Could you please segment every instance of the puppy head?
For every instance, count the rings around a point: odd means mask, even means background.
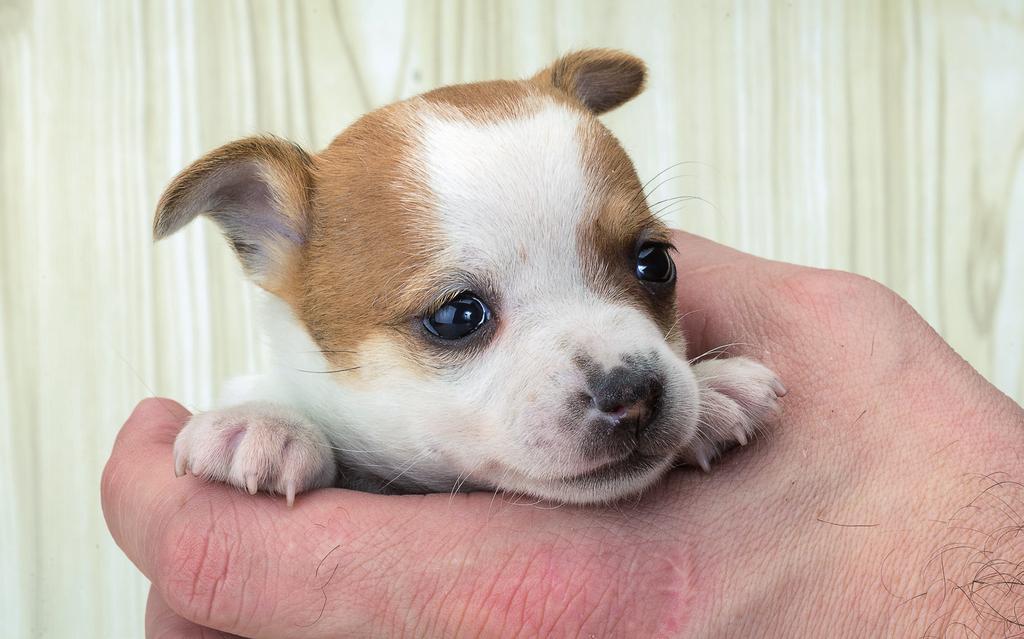
[[[343,461],[407,489],[451,490],[455,481],[571,502],[608,501],[642,490],[667,468],[696,429],[697,390],[675,322],[674,271],[667,229],[650,212],[630,159],[595,115],[619,106],[642,90],[645,73],[642,61],[622,53],[595,49],[568,55],[530,79],[449,86],[365,115],[316,157],[275,138],[246,139],[213,152],[180,174],[159,202],[155,228],[158,239],[206,213],[221,226],[250,276],[287,305],[273,329],[287,370],[321,370],[321,375],[291,375],[293,395],[349,447],[362,450]]]

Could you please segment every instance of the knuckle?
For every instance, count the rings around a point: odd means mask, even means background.
[[[836,392],[842,387],[856,393],[865,384],[876,384],[903,374],[923,356],[936,354],[944,345],[934,332],[906,300],[884,285],[861,275],[829,270],[800,269],[776,283],[780,301],[778,318],[780,331],[793,350],[815,364],[819,374],[803,380],[807,383],[826,383],[830,392]]]
[[[245,561],[240,550],[239,530],[224,530],[218,523],[222,518],[212,517],[212,508],[205,514],[191,508],[192,512],[183,513],[168,525],[162,537],[155,567],[155,580],[167,605],[179,615],[197,624],[215,626],[233,625],[241,618],[244,599],[253,595]]]
[[[876,281],[860,275],[834,270],[800,269],[781,280],[777,287],[784,302],[791,308],[797,309],[800,320],[805,321],[808,316],[832,326],[841,326],[851,322],[859,325],[868,316],[874,321],[896,321],[906,318],[910,309],[909,304],[893,291]]]

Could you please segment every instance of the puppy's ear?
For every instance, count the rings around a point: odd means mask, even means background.
[[[567,54],[533,77],[532,81],[554,86],[580,102],[593,113],[600,114],[615,108],[639,94],[643,90],[646,74],[646,67],[642,60],[625,52],[607,49],[588,49]]]
[[[286,276],[298,249],[306,239],[312,187],[312,159],[297,146],[279,138],[259,136],[229,143],[205,155],[177,175],[160,198],[154,221],[154,238],[159,240],[179,230],[198,215],[206,214],[218,224],[237,254],[247,274],[260,285],[271,290]]]

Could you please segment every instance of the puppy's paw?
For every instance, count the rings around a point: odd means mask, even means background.
[[[297,413],[272,404],[253,402],[194,415],[179,434],[174,444],[175,472],[180,476],[187,472],[209,480],[220,481],[245,489],[253,495],[259,490],[286,495],[288,505],[292,504],[296,493],[334,484],[336,465],[330,443],[319,428]]]
[[[697,435],[680,457],[683,462],[699,466],[709,472],[711,462],[724,450],[735,444],[746,445],[758,430],[777,419],[780,410],[779,400],[787,391],[775,374],[761,364],[746,358],[735,358],[706,360],[693,366],[700,389],[700,411]]]

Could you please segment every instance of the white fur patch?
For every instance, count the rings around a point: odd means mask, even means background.
[[[578,137],[582,122],[580,114],[547,98],[535,98],[542,101],[540,108],[519,118],[483,124],[441,111],[423,116],[422,164],[437,202],[439,222],[447,237],[446,257],[471,272],[493,276],[507,306],[505,314],[508,318],[527,308],[558,317],[560,308],[584,306],[598,312],[611,306],[595,297],[584,279],[578,230],[595,216],[587,207],[595,189],[581,161],[585,153]],[[604,348],[599,335],[583,334],[579,338],[594,341],[590,357],[609,368],[617,364],[621,350]],[[579,317],[594,321],[595,316],[581,308]]]
[[[586,216],[585,206],[592,188],[581,165],[582,151],[577,135],[581,115],[546,98],[547,103],[532,113],[516,119],[482,123],[437,109],[422,116],[422,163],[437,204],[440,225],[446,235],[448,256],[471,272],[512,274],[516,276],[510,296],[523,296],[528,288],[539,292],[584,287],[575,232]],[[550,278],[558,278],[558,286],[549,286]]]

